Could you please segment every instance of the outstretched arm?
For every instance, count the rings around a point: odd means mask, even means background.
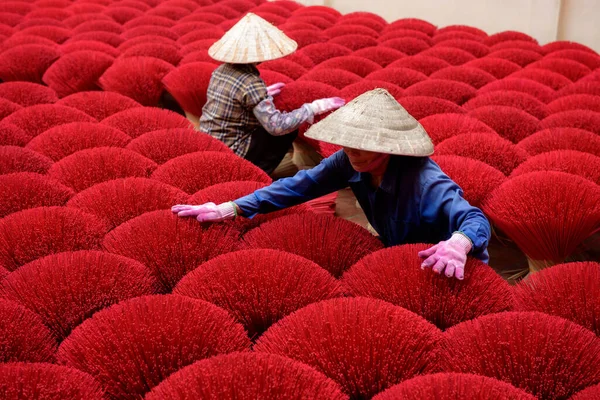
[[[281,136],[297,130],[303,123],[307,122],[312,124],[314,121],[314,116],[336,109],[344,105],[344,100],[340,98],[321,99],[303,105],[298,109],[288,112],[278,111],[274,104],[272,96],[269,96],[254,107],[253,112],[255,116],[268,133],[274,136]]]
[[[258,190],[251,194],[234,201],[242,211],[242,215],[250,218],[259,213],[268,213],[296,205],[325,195],[341,189],[347,186],[350,177],[348,173],[349,162],[341,151],[324,160],[319,165],[309,170],[301,170],[295,176],[278,180],[269,186]]]
[[[314,114],[311,108],[306,104],[297,109],[290,112],[280,112],[274,105],[273,99],[270,95],[268,98],[260,102],[253,110],[254,115],[267,132],[274,136],[281,136],[294,131],[305,122],[313,123],[314,119]]]
[[[250,218],[260,213],[268,213],[296,205],[328,194],[346,187],[352,170],[346,156],[341,151],[324,160],[320,164],[312,169],[299,171],[295,176],[279,180],[268,186],[258,190],[251,194],[230,202],[217,205],[210,203],[198,206],[188,205],[175,205],[171,210],[181,216],[194,216],[201,221],[220,221],[234,218],[237,214]]]

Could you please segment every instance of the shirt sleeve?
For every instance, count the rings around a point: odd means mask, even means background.
[[[302,123],[307,122],[312,123],[314,120],[314,115],[311,109],[307,104],[291,112],[282,112],[277,110],[273,102],[273,98],[270,96],[261,102],[253,110],[254,114],[263,127],[273,136],[281,136],[289,133],[297,129]]]
[[[255,80],[246,86],[243,92],[241,102],[247,109],[254,109],[259,103],[267,98],[267,88],[263,80],[259,78],[260,79]]]
[[[474,255],[482,253],[486,250],[491,236],[491,227],[486,217],[480,209],[472,206],[462,196],[463,193],[459,186],[444,174],[439,174],[428,179],[423,186],[420,206],[421,216],[424,220],[430,223],[435,223],[439,221],[439,224],[443,226],[448,225],[451,234],[456,231],[460,232],[467,236],[471,241],[473,245],[472,252]]]
[[[301,170],[295,176],[278,180],[269,186],[258,190],[251,194],[234,201],[242,211],[244,217],[251,218],[260,213],[268,213],[296,205],[325,195],[344,188],[348,185],[348,162],[343,152],[340,151],[325,159],[317,166],[309,170]]]

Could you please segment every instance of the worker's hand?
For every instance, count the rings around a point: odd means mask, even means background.
[[[467,256],[472,247],[470,239],[463,234],[459,233],[454,233],[450,239],[439,243],[426,250],[422,251],[417,254],[424,260],[420,268],[432,268],[435,273],[440,274],[445,270],[445,275],[450,278],[454,276],[460,280],[464,279],[464,272]]]
[[[200,222],[218,222],[235,218],[237,214],[236,207],[233,202],[228,202],[217,205],[214,203],[207,203],[200,205],[176,205],[171,208],[172,212],[177,214],[181,217],[195,217]]]
[[[278,95],[281,91],[282,88],[286,86],[284,85],[286,84],[280,82],[276,83],[267,87],[267,94],[270,96],[274,96]]]
[[[309,106],[312,110],[314,115],[319,115],[331,111],[335,110],[341,107],[345,104],[345,99],[337,97],[328,98],[320,99],[316,100],[309,104]]]

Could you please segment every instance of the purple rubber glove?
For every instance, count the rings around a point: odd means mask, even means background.
[[[181,217],[195,217],[200,222],[220,222],[226,220],[234,219],[237,215],[237,211],[234,202],[228,202],[217,205],[214,203],[207,203],[200,205],[176,205],[171,208],[172,212],[177,214]]]
[[[449,240],[441,242],[424,251],[418,253],[419,257],[423,258],[424,260],[421,266],[422,269],[431,267],[435,273],[440,274],[445,270],[445,275],[450,278],[454,276],[460,280],[464,279],[464,270],[467,259],[467,255],[472,248],[472,244],[469,238],[464,234],[455,232]]]
[[[345,99],[337,97],[333,97],[330,98],[318,99],[307,105],[312,109],[314,115],[319,115],[331,111],[335,110],[341,107],[345,104]]]
[[[278,83],[276,83],[267,87],[267,94],[270,96],[274,96],[278,95],[281,91],[282,88],[285,87],[285,84],[280,82]]]

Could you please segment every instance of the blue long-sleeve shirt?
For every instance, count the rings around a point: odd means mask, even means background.
[[[353,169],[347,156],[343,151],[339,151],[312,169],[299,171],[295,176],[279,180],[270,185],[235,201],[245,216],[250,218],[259,213],[266,213],[293,206],[350,186],[370,223],[378,233],[386,246],[390,246],[408,243],[436,243],[442,240],[446,240],[456,231],[460,231],[469,237],[473,244],[471,255],[485,262],[489,259],[487,248],[491,233],[490,224],[480,209],[472,206],[463,198],[461,188],[444,174],[438,165],[428,157],[408,157],[392,156],[379,188],[372,188],[369,174],[357,172]]]

